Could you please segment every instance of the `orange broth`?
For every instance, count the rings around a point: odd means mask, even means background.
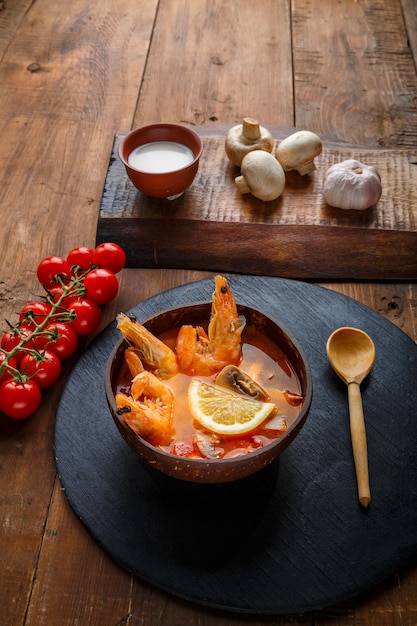
[[[283,392],[287,390],[294,394],[301,394],[301,385],[294,369],[280,349],[271,341],[253,327],[246,326],[242,338],[242,360],[238,366],[267,392],[277,409],[262,425],[248,433],[237,436],[214,435],[215,442],[216,458],[228,458],[248,453],[255,449],[262,447],[279,437],[296,419],[303,405],[303,398],[298,402],[291,402]],[[174,435],[172,443],[168,446],[159,446],[165,451],[182,456],[206,458],[194,443],[195,435],[203,432],[213,438],[212,434],[206,431],[195,422],[188,407],[187,393],[191,377],[180,373],[163,382],[173,391],[175,402],[173,418]],[[117,389],[129,393],[130,376],[127,368],[124,364],[118,376]],[[157,336],[174,350],[176,337],[179,329],[176,328]],[[208,377],[194,376],[213,385],[215,376]],[[231,389],[223,388],[235,394]]]

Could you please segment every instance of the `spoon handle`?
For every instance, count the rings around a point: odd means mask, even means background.
[[[361,396],[360,385],[354,381],[348,384],[348,396],[350,419],[350,425],[352,445],[357,480],[359,501],[365,508],[369,503],[371,498],[370,494],[367,447],[366,433],[362,402]]]

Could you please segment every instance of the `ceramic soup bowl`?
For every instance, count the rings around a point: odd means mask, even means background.
[[[296,339],[289,334],[279,323],[261,312],[250,307],[238,304],[238,313],[246,317],[246,325],[242,335],[242,351],[261,349],[281,368],[286,379],[302,398],[296,409],[288,405],[289,424],[284,432],[264,445],[241,455],[229,458],[190,458],[178,455],[152,445],[132,430],[122,418],[115,401],[115,395],[123,369],[128,373],[125,361],[124,352],[128,345],[123,338],[115,346],[108,360],[105,377],[105,389],[109,408],[114,421],[120,433],[130,447],[143,461],[156,470],[175,478],[196,483],[224,483],[244,478],[261,470],[275,460],[291,443],[299,433],[308,415],[312,398],[312,378],[306,358]],[[151,317],[143,324],[155,335],[165,337],[166,333],[175,337],[178,330],[183,324],[202,325],[206,327],[210,316],[211,303],[205,301],[164,311]],[[284,405],[283,414],[287,413]]]

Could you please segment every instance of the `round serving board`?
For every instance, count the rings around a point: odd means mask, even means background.
[[[314,390],[310,414],[298,437],[276,462],[257,475],[238,482],[220,485],[197,485],[168,478],[145,466],[122,439],[108,411],[104,390],[104,372],[108,356],[120,335],[114,323],[101,333],[81,357],[69,377],[56,416],[55,449],[58,472],[70,504],[99,544],[124,568],[144,580],[179,597],[211,607],[238,612],[270,615],[305,611],[332,605],[362,592],[393,573],[417,551],[417,347],[408,336],[378,314],[346,296],[302,282],[270,277],[230,276],[229,281],[236,301],[260,309],[276,319],[298,339],[306,354],[312,370]],[[374,340],[377,356],[373,370],[361,388],[367,429],[370,479],[372,501],[366,510],[359,505],[350,440],[346,387],[331,370],[326,357],[326,341],[331,332],[342,325],[363,328]],[[166,291],[129,310],[141,321],[165,308],[211,299],[214,281],[205,280]]]

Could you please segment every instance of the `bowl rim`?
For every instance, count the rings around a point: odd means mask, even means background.
[[[163,175],[172,174],[185,171],[193,167],[199,160],[201,156],[203,148],[203,143],[201,137],[193,129],[181,124],[160,122],[162,123],[154,123],[141,126],[135,129],[130,130],[120,141],[118,151],[119,157],[125,167],[129,168],[134,171],[147,176],[156,177]],[[185,131],[189,135],[193,136],[198,146],[197,154],[192,153],[194,157],[192,161],[183,167],[165,172],[150,172],[133,167],[124,156],[124,152],[125,144],[137,135],[139,135],[144,132],[155,130],[153,129],[169,130],[169,129]],[[148,143],[156,143],[154,142],[146,142],[135,147],[139,147]],[[160,141],[169,141],[161,139]]]
[[[166,457],[171,460],[175,459],[179,465],[200,467],[219,466],[236,464],[240,460],[261,457],[268,454],[271,448],[283,442],[287,442],[285,448],[289,446],[303,426],[307,418],[313,398],[313,380],[310,366],[304,350],[292,333],[273,316],[244,303],[236,302],[239,314],[239,308],[246,308],[267,318],[278,327],[289,340],[298,353],[305,369],[305,396],[301,410],[284,434],[262,447],[252,451],[248,454],[238,457],[222,459],[183,457],[172,454],[151,444],[138,434],[134,433],[144,447],[152,454],[162,457]],[[123,344],[129,345],[124,338],[120,338],[113,348],[107,360],[105,371],[105,386],[107,402],[111,401],[113,412],[112,418],[117,419],[124,429],[130,428],[117,413],[117,409],[110,377],[113,362],[119,350]],[[205,300],[192,302],[179,306],[169,307],[148,317],[140,323],[146,326],[153,318],[186,308],[195,308],[205,306],[211,306],[211,301]],[[112,396],[109,401],[109,390]]]

